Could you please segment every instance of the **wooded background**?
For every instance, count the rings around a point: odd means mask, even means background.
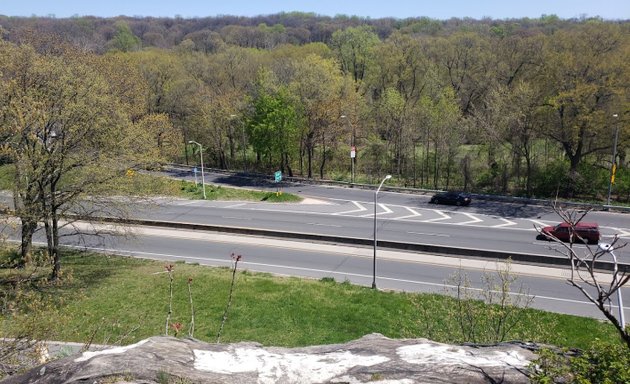
[[[389,172],[397,185],[538,197],[564,197],[606,201],[611,172],[613,146],[618,132],[615,182],[612,189],[613,201],[630,202],[630,174],[627,155],[630,133],[630,21],[589,18],[564,20],[552,15],[533,19],[368,19],[344,16],[328,17],[305,13],[285,13],[256,17],[161,18],[31,17],[0,17],[0,133],[6,148],[20,151],[31,147],[50,152],[60,139],[66,141],[64,160],[74,156],[74,171],[85,161],[91,169],[106,168],[105,176],[124,175],[129,167],[150,167],[165,161],[198,164],[197,145],[186,145],[191,139],[203,144],[205,167],[264,172],[282,171],[288,175],[351,181],[350,147],[356,147],[355,182],[376,182]],[[15,151],[7,151],[3,162],[19,161]]]

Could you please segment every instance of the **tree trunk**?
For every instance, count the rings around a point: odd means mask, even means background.
[[[58,225],[58,220],[55,213],[52,219],[52,247],[49,248],[49,254],[53,261],[53,268],[51,276],[51,280],[54,281],[58,280],[60,276],[61,263],[60,262],[59,238]]]
[[[32,260],[32,241],[34,233],[37,228],[37,222],[27,219],[21,218],[22,223],[21,226],[21,246],[20,250],[21,254],[21,258],[20,265],[25,266],[31,264]]]
[[[525,156],[526,166],[526,184],[525,182],[526,189],[526,197],[531,197],[531,183],[532,167],[531,160],[529,156]]]
[[[576,187],[579,177],[578,167],[580,161],[580,157],[576,155],[575,156],[571,155],[570,157],[569,155],[570,165],[568,183],[566,187],[565,193],[565,197],[569,198],[573,198],[575,195]]]
[[[311,179],[312,177],[312,166],[314,150],[313,137],[313,133],[309,133],[306,137],[306,141],[305,146],[307,157],[307,178]]]
[[[437,142],[435,142],[435,147],[434,162],[434,166],[433,185],[434,189],[438,189],[438,153]]]
[[[319,174],[320,172],[320,179],[324,179],[324,172],[326,161],[327,153],[326,155],[327,150],[325,142],[325,138],[323,132],[322,135],[322,157],[320,165]]]

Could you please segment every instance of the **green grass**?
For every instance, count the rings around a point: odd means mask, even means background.
[[[132,177],[125,177],[103,187],[103,192],[112,195],[161,196],[166,196],[193,199],[203,199],[203,187],[190,182],[135,172]],[[206,200],[230,200],[253,201],[262,201],[278,203],[287,202],[300,202],[302,198],[294,194],[270,192],[237,188],[233,188],[216,185],[206,184]],[[13,168],[9,165],[2,165],[0,169],[0,190],[12,190],[14,185],[13,178]]]
[[[295,278],[281,278],[265,274],[243,271],[239,268],[232,307],[221,338],[221,342],[255,341],[263,344],[289,347],[344,342],[375,332],[394,338],[426,337],[441,342],[466,342],[452,333],[458,324],[451,315],[455,302],[445,296],[378,291],[346,283],[337,283],[328,278],[321,281]],[[23,283],[25,300],[18,301],[24,308],[31,307],[28,317],[17,312],[3,311],[1,337],[15,336],[28,319],[40,319],[39,325],[46,328],[47,337],[68,341],[102,343],[131,343],[150,336],[164,334],[168,303],[169,279],[164,267],[165,263],[123,257],[71,252],[63,256],[64,283],[55,285],[35,284],[29,288]],[[191,277],[196,326],[194,337],[214,343],[227,300],[231,276],[229,268],[213,268],[181,263],[174,263],[174,291],[172,323],[180,322],[185,326],[181,336],[186,335],[190,317],[187,281]],[[546,343],[570,347],[585,347],[595,338],[611,341],[618,339],[611,326],[593,319],[549,313],[535,310],[526,310],[519,315],[525,322],[515,330],[513,339]],[[48,297],[39,316],[33,313],[34,297]],[[17,271],[0,268],[0,281]],[[211,255],[228,259],[230,255]],[[44,268],[37,273],[48,273]],[[23,275],[30,271],[19,270]]]
[[[0,190],[12,190],[14,185],[14,170],[13,166],[9,165],[2,165],[0,168]]]
[[[214,185],[206,185],[206,200],[241,200],[256,201],[279,202],[297,202],[302,201],[300,197],[296,195],[284,193],[268,192],[234,188],[230,188]],[[179,196],[192,199],[203,199],[203,189],[201,185],[195,185],[195,183],[183,181],[178,182],[169,180],[174,183],[179,183],[180,189]]]

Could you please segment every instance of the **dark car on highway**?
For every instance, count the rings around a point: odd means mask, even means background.
[[[471,202],[471,198],[470,194],[463,192],[444,192],[438,193],[432,196],[429,203],[440,204],[447,204],[461,206],[468,206]]]

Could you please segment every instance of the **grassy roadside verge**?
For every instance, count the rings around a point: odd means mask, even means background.
[[[442,296],[378,291],[345,283],[336,283],[327,278],[321,281],[278,277],[238,270],[233,304],[221,338],[221,342],[253,341],[276,346],[298,346],[344,342],[374,332],[393,338],[425,337],[439,342],[466,342],[454,332],[458,327],[457,320],[449,314],[455,304],[454,300]],[[40,308],[38,324],[47,328],[48,338],[69,341],[114,344],[128,344],[150,336],[164,334],[168,308],[169,282],[164,263],[123,257],[67,251],[63,259],[65,275],[63,283],[56,285],[37,283],[21,287],[24,299],[17,304],[26,308],[44,296],[48,304]],[[192,292],[195,311],[195,338],[214,343],[227,300],[231,274],[229,268],[212,268],[176,262],[174,266],[172,323],[180,322],[183,326],[180,336],[185,336],[191,319],[188,292],[188,278],[192,279]],[[596,320],[526,309],[518,314],[523,321],[509,338],[570,347],[586,347],[595,338],[614,342],[618,337],[609,325]],[[13,311],[3,311],[1,337],[15,336],[22,326],[35,317],[32,311],[21,316],[15,307]],[[7,279],[16,270],[0,269],[0,280]],[[230,260],[229,255],[212,255]]]
[[[203,199],[203,188],[195,183],[135,172],[131,176],[120,179],[116,183],[108,184],[104,189],[108,195],[164,196],[199,200]],[[226,187],[219,185],[206,184],[206,200],[213,200],[265,201],[278,203],[285,202],[300,202],[302,198],[294,194],[270,192],[265,191]],[[14,185],[13,176],[13,168],[9,165],[2,165],[0,169],[0,190],[12,190]]]

